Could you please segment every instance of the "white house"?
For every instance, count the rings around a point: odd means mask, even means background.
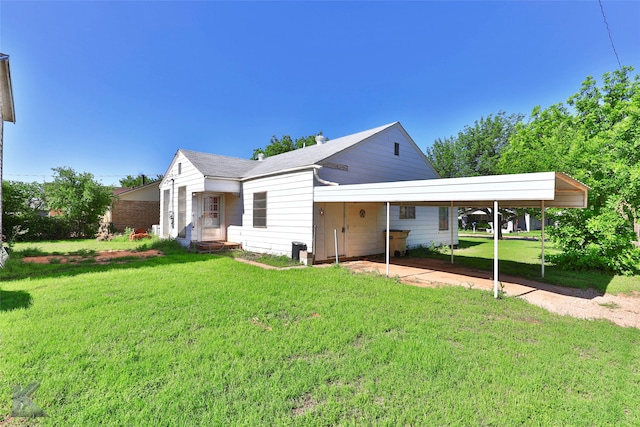
[[[240,243],[245,250],[275,254],[291,254],[294,242],[306,245],[316,261],[335,259],[336,251],[341,258],[385,253],[385,231],[387,227],[386,204],[378,202],[319,202],[315,196],[317,187],[372,183],[396,183],[400,189],[403,181],[439,179],[438,175],[422,152],[398,121],[390,124],[325,142],[319,137],[318,144],[256,161],[203,153],[180,149],[175,155],[160,185],[160,236],[177,238],[182,244],[210,241],[230,241]],[[451,244],[452,237],[457,244],[457,226],[453,227],[452,214],[448,205],[428,206],[398,203],[390,207],[389,229],[410,230],[406,246]]]

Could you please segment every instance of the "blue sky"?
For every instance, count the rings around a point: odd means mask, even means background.
[[[299,137],[322,132],[331,139],[399,120],[423,151],[437,139],[451,135],[483,116],[500,111],[528,114],[537,105],[544,107],[567,100],[589,74],[597,78],[618,67],[598,1],[528,1],[292,2],[214,2],[95,1],[45,2],[1,0],[0,5],[0,52],[9,54],[17,122],[4,124],[4,179],[28,181],[50,180],[53,167],[68,166],[79,172],[90,172],[104,184],[116,184],[124,175],[163,174],[178,148],[249,158],[255,148],[266,146],[272,135]],[[602,1],[621,65],[640,66],[640,1]]]

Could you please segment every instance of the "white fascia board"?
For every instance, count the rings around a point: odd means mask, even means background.
[[[408,202],[460,202],[506,200],[553,200],[555,195],[555,172],[544,172],[543,173],[521,174],[426,180],[347,185],[332,187],[315,187],[314,192],[314,198],[316,202],[340,202],[344,201],[359,202],[389,202],[393,203]]]
[[[209,177],[205,177],[204,191],[211,192],[222,192],[239,193],[241,190],[241,182],[238,180],[217,178]]]

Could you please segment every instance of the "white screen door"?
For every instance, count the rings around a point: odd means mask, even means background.
[[[221,196],[217,195],[205,195],[203,198],[202,227],[202,241],[218,240],[222,238],[221,231]]]

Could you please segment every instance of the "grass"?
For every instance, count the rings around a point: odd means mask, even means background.
[[[0,307],[0,422],[11,413],[11,386],[40,381],[40,387],[33,397],[50,417],[35,420],[36,425],[363,425],[640,425],[640,330],[618,327],[606,321],[588,321],[559,316],[515,298],[495,300],[489,292],[457,287],[429,289],[406,286],[378,275],[356,275],[340,267],[269,270],[236,262],[230,257],[188,253],[168,244],[166,257],[102,266],[75,266],[76,270],[30,278],[2,279]]]
[[[552,284],[583,289],[593,288],[603,292],[614,294],[640,294],[640,276],[627,276],[606,274],[598,271],[567,271],[547,261],[545,265],[545,277],[541,278],[541,242],[534,240],[512,240],[506,239],[499,242],[499,262],[500,273],[517,276]],[[493,271],[493,239],[478,237],[460,237],[459,249],[454,249],[454,262],[459,265],[482,270]],[[426,256],[446,260],[450,258],[449,247],[442,247],[435,250],[427,249],[410,250],[411,256]],[[546,255],[558,252],[550,242],[545,242],[545,251]]]
[[[234,258],[241,258],[257,262],[263,264],[278,268],[283,268],[287,267],[300,266],[301,264],[299,260],[295,260],[285,255],[278,256],[274,255],[262,254],[240,250],[235,250],[228,253]]]

